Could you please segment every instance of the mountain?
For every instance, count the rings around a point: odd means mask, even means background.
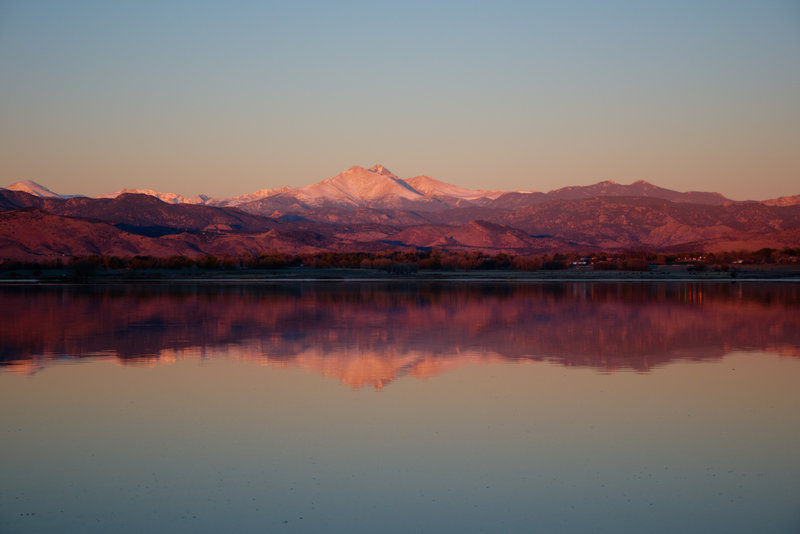
[[[380,164],[368,169],[357,166],[315,184],[297,188],[268,189],[224,200],[201,196],[191,199],[149,190],[108,195],[99,198],[65,197],[30,181],[0,189],[0,208],[4,222],[0,234],[0,258],[41,258],[77,254],[184,255],[257,253],[273,250],[296,253],[303,251],[370,252],[402,248],[497,252],[524,254],[637,249],[655,251],[708,251],[800,247],[800,206],[792,196],[763,202],[734,202],[717,193],[671,191],[639,180],[628,186],[609,181],[588,186],[570,187],[547,192],[507,192],[465,189],[423,175],[403,180]]]
[[[147,254],[155,256],[188,255],[193,256],[197,254],[197,249],[179,240],[167,239],[159,239],[127,232],[108,222],[96,221],[73,217],[65,217],[48,213],[36,208],[28,208],[23,210],[0,212],[0,258],[31,259],[45,257],[66,257],[95,254],[111,256],[133,256]]]
[[[638,180],[629,185],[620,184],[612,180],[608,180],[589,186],[578,186],[561,188],[548,193],[548,197],[552,199],[562,199],[566,200],[591,198],[596,197],[634,197],[657,198],[679,203],[721,205],[731,201],[719,193],[699,192],[679,192],[659,187],[642,180]]]
[[[310,230],[277,224],[274,228],[260,232],[213,231],[194,232],[190,231],[164,233],[141,231],[141,227],[128,224],[119,224],[93,219],[55,215],[36,208],[25,208],[16,210],[0,212],[0,258],[20,259],[24,260],[92,255],[129,257],[138,256],[168,257],[178,255],[195,257],[201,254],[228,255],[235,257],[244,252],[255,255],[265,251],[278,250],[294,254],[327,250],[337,246],[337,239]]]
[[[246,231],[253,232],[270,230],[274,225],[274,221],[233,208],[222,208],[209,206],[185,204],[169,204],[149,195],[125,193],[115,198],[100,198],[94,199],[83,197],[65,199],[37,197],[22,192],[0,191],[0,208],[11,209],[34,207],[56,215],[101,220],[123,225],[131,230],[138,230],[146,234],[159,233],[163,234],[187,231]]]
[[[94,198],[108,198],[113,199],[122,195],[131,194],[145,195],[157,198],[163,202],[174,204],[205,204],[210,198],[203,195],[191,198],[186,198],[181,195],[173,193],[166,193],[160,192],[150,189],[123,189],[115,192],[101,195]]]
[[[444,210],[454,207],[485,206],[500,209],[513,209],[537,205],[552,199],[567,200],[626,196],[661,199],[682,203],[720,205],[733,202],[719,193],[709,192],[680,192],[658,187],[641,179],[627,186],[610,180],[587,186],[566,187],[545,193],[535,192],[467,189],[423,175],[407,179],[401,179],[382,165],[378,164],[368,169],[356,165],[337,175],[314,184],[295,188],[286,187],[260,190],[253,193],[227,198],[217,198],[201,195],[189,198],[179,194],[161,192],[150,189],[126,189],[102,195],[96,198],[114,198],[123,194],[145,194],[173,204],[193,204],[220,207],[238,207],[252,213],[270,216],[297,215],[323,207],[328,208],[435,211]],[[60,196],[33,182],[27,182],[31,191],[18,187],[38,196]],[[786,205],[787,197],[773,201],[778,205]]]
[[[607,180],[588,186],[567,187],[545,193],[537,192],[486,190],[470,190],[425,176],[401,179],[380,164],[368,169],[356,166],[338,175],[315,184],[298,188],[286,188],[251,202],[241,203],[237,206],[248,212],[277,217],[288,215],[299,216],[318,221],[329,220],[332,207],[350,210],[374,209],[413,212],[423,217],[436,217],[422,214],[458,208],[483,207],[501,210],[510,210],[538,205],[551,200],[589,199],[596,197],[634,197],[663,199],[678,203],[720,205],[733,202],[717,192],[679,192],[659,187],[642,180],[626,185]],[[368,214],[361,212],[347,215],[361,222],[369,222],[361,217]]]
[[[421,193],[381,165],[376,165],[369,169],[355,166],[335,176],[315,184],[291,190],[286,193],[311,206],[373,207],[390,208],[409,207],[415,203],[430,204],[436,201]]]
[[[264,189],[248,194],[235,197],[219,199],[202,194],[189,198],[173,193],[166,193],[148,189],[125,189],[97,196],[96,198],[115,198],[124,194],[140,194],[154,197],[164,202],[174,204],[192,204],[205,205],[217,207],[233,207],[265,198],[289,190],[289,186],[277,189]]]
[[[721,205],[733,202],[722,195],[714,192],[679,192],[659,187],[642,180],[636,181],[629,185],[620,184],[612,180],[608,180],[587,186],[570,186],[551,191],[547,193],[534,192],[530,193],[516,192],[507,193],[498,197],[489,205],[496,208],[511,209],[527,206],[534,206],[553,199],[567,200],[586,199],[597,197],[629,197],[656,198],[678,203]]]
[[[262,189],[252,193],[229,198],[218,199],[207,197],[202,194],[199,198],[203,199],[203,204],[220,207],[236,207],[244,204],[273,196],[291,190],[287,185],[281,188],[269,189]]]
[[[460,226],[424,225],[407,227],[398,233],[387,237],[389,241],[408,246],[414,246],[424,248],[440,248],[450,250],[481,250],[493,252],[520,253],[542,252],[556,248],[566,251],[572,248],[567,242],[547,237],[535,237],[517,228],[497,224],[486,221],[475,220]]]
[[[368,209],[391,210],[418,210],[427,211],[446,208],[448,205],[441,200],[422,193],[381,165],[376,165],[369,169],[355,166],[335,176],[312,185],[291,189],[283,189],[272,195],[251,202],[239,204],[240,208],[248,212],[271,216],[298,215],[308,216],[313,211],[323,209],[322,218],[327,217],[329,209],[361,210]]]
[[[497,197],[487,204],[487,207],[499,209],[517,209],[523,207],[534,206],[543,203],[550,199],[547,193],[537,192],[509,192]]]
[[[146,194],[172,204],[186,203],[223,207],[240,207],[247,211],[264,215],[294,213],[321,207],[407,209],[435,210],[460,205],[482,204],[507,193],[503,191],[472,190],[442,182],[428,176],[419,176],[405,180],[400,178],[379,163],[368,169],[356,165],[335,176],[311,185],[295,188],[286,187],[260,190],[246,195],[221,199],[200,195],[190,198],[174,193],[166,193],[148,189],[126,189],[98,196],[97,198],[113,198],[123,194]]]
[[[11,191],[21,191],[38,197],[51,198],[63,198],[62,196],[42,185],[30,180],[25,180],[16,182],[4,188]]]
[[[497,213],[491,220],[520,229],[533,235],[551,235],[567,241],[608,250],[635,247],[650,249],[669,249],[675,247],[694,247],[705,249],[703,243],[713,240],[745,240],[749,238],[763,240],[766,235],[774,237],[770,246],[791,246],[794,239],[791,232],[800,228],[800,206],[782,207],[768,206],[758,203],[740,203],[715,206],[673,202],[656,198],[628,197],[597,197],[589,199],[555,200],[522,209]]]
[[[768,205],[773,206],[787,206],[800,205],[800,195],[795,195],[791,196],[785,196],[774,199],[765,200],[761,203]]]
[[[399,178],[380,164],[368,169],[356,166],[336,176],[308,186],[292,189],[286,189],[253,202],[238,204],[243,210],[264,215],[280,216],[285,214],[306,215],[321,207],[329,208],[334,207],[349,209],[365,208],[403,210],[426,212],[447,210],[454,207],[484,207],[506,210],[538,205],[554,199],[569,200],[602,197],[629,197],[656,198],[678,203],[713,205],[717,206],[734,202],[718,193],[710,192],[679,192],[659,187],[642,180],[626,185],[607,180],[588,186],[567,187],[547,192],[507,192],[496,190],[471,190],[443,182],[428,176],[419,176],[404,180]]]
[[[487,201],[499,197],[507,192],[501,191],[469,190],[461,187],[445,183],[428,176],[418,176],[405,180],[405,183],[424,195],[440,200],[453,202],[457,204],[464,201]]]

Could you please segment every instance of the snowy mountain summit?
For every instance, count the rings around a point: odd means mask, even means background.
[[[22,180],[5,187],[8,190],[25,192],[38,197],[49,198],[62,198],[62,196],[54,192],[46,187],[31,180]]]
[[[422,194],[381,165],[376,165],[369,169],[358,166],[354,166],[344,172],[315,184],[295,189],[290,192],[304,203],[319,206],[329,204],[345,207],[358,206],[368,207],[401,208],[412,202],[429,203],[435,200]]]
[[[367,170],[380,175],[393,177],[394,178],[399,178],[395,174],[390,171],[380,164],[377,164]]]
[[[125,189],[96,198],[115,198],[124,193],[136,193],[152,196],[170,204],[194,204],[218,207],[236,207],[246,212],[274,217],[303,214],[320,209],[347,209],[433,211],[462,207],[489,207],[497,209],[517,209],[540,204],[552,199],[569,200],[613,196],[628,196],[658,198],[674,202],[722,205],[729,201],[719,193],[697,192],[678,192],[658,187],[642,180],[626,185],[607,180],[593,185],[567,187],[544,193],[538,192],[467,189],[423,175],[402,179],[380,163],[368,168],[354,166],[334,176],[313,184],[295,188],[263,189],[252,193],[230,198],[217,198],[201,195],[192,198],[148,189]],[[38,197],[51,198],[69,198],[69,195],[60,195],[35,182],[26,180],[10,185],[6,189],[26,192]]]
[[[426,175],[403,180],[380,163],[369,168],[354,166],[335,176],[307,186],[293,188],[265,189],[232,198],[215,198],[203,195],[192,197],[149,189],[125,189],[97,196],[97,198],[115,198],[121,194],[130,193],[149,195],[171,204],[195,204],[222,207],[239,207],[247,211],[269,214],[276,210],[280,211],[288,205],[294,205],[306,208],[323,207],[391,209],[440,209],[451,206],[482,204],[503,194],[503,191],[472,190],[442,182]],[[27,180],[10,185],[7,189],[22,191],[41,197],[54,198],[67,198],[67,195],[60,195],[35,182]]]

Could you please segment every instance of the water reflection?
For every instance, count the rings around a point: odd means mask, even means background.
[[[61,359],[112,358],[122,363],[155,364],[191,357],[211,358],[224,353],[268,365],[297,366],[334,377],[355,388],[367,386],[379,389],[403,375],[426,377],[469,363],[528,360],[545,360],[569,366],[587,366],[606,372],[625,369],[646,372],[677,359],[706,360],[720,358],[734,350],[756,350],[800,357],[800,287],[796,284],[742,283],[540,283],[534,284],[364,284],[117,286],[0,287],[0,308],[8,312],[0,327],[0,366],[29,374]]]
[[[798,284],[668,284],[368,285],[363,284],[0,288],[0,347],[4,368],[35,374],[31,377],[0,372],[0,400],[7,408],[0,419],[0,532],[299,532],[563,532],[736,533],[798,531],[798,400],[800,327]],[[469,365],[543,360],[552,364]],[[428,381],[397,379],[437,375]],[[120,367],[107,362],[158,368]],[[63,359],[83,365],[55,365]]]

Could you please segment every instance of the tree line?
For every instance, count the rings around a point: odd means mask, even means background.
[[[156,257],[139,255],[130,257],[92,255],[30,261],[2,260],[0,266],[3,270],[69,270],[82,274],[100,271],[189,270],[272,270],[305,267],[319,269],[331,268],[372,269],[401,274],[422,271],[510,270],[519,271],[558,270],[570,268],[608,270],[646,271],[653,265],[686,265],[689,270],[717,270],[726,271],[738,265],[791,264],[800,263],[800,248],[763,248],[755,251],[735,251],[716,253],[693,251],[679,253],[663,254],[640,250],[629,250],[624,252],[562,253],[534,255],[492,254],[481,251],[403,250],[379,252],[325,252],[292,254],[276,251],[265,251],[259,254],[241,253],[237,255],[213,255]]]

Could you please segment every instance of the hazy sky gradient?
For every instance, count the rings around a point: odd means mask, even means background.
[[[612,179],[625,183],[641,178],[677,190],[715,190],[737,199],[760,199],[800,193],[800,3],[795,0],[754,1],[576,2],[155,2],[0,1],[0,186],[30,178],[62,193],[100,194],[126,187],[155,189],[190,195],[232,196],[271,187],[307,185],[356,165],[383,164],[403,178],[423,174],[470,188],[545,190]]]

